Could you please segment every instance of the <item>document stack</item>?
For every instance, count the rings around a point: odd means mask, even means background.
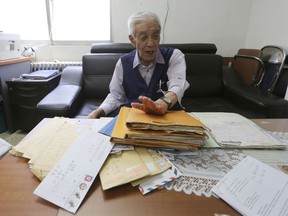
[[[163,116],[144,113],[143,111],[132,108],[124,107],[120,110],[111,138],[111,142],[119,144],[128,144],[138,146],[166,148],[170,148],[184,150],[197,150],[204,142],[207,137],[204,127],[204,124],[184,111],[169,111]]]

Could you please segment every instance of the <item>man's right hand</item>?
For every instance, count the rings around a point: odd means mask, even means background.
[[[163,115],[167,112],[168,108],[169,108],[167,104],[161,100],[154,101],[148,97],[144,96],[139,96],[139,100],[143,103],[135,103],[137,102],[131,103],[131,105],[132,107],[138,109],[139,109],[145,112],[146,113],[154,114],[159,115]]]
[[[99,108],[95,110],[90,113],[87,117],[89,119],[94,119],[99,118],[105,116],[105,113],[103,109],[99,109]]]

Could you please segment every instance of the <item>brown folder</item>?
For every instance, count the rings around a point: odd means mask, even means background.
[[[169,127],[167,133],[166,129],[161,131],[160,130],[146,129],[142,130],[136,130],[128,128],[127,124],[127,120],[130,116],[131,112],[136,109],[126,107],[122,107],[117,118],[113,132],[111,136],[111,142],[116,143],[150,147],[173,148],[177,149],[192,150],[198,149],[198,147],[202,145],[205,138],[206,138],[206,134],[203,132],[202,123],[199,124],[199,120],[195,122],[202,126],[198,127],[193,126],[193,130],[190,128],[182,130],[182,125],[177,125],[179,128],[175,131],[171,132]],[[169,124],[164,124],[164,127],[169,126]],[[133,113],[133,117],[137,118],[137,116]],[[148,114],[144,114],[149,118],[151,118]],[[174,118],[171,114],[172,118],[169,119],[172,119]],[[160,127],[158,122],[158,127]],[[187,121],[185,124],[187,125]],[[190,127],[190,125],[187,126]]]
[[[204,134],[204,124],[184,111],[183,110],[177,111],[170,111],[163,115],[156,115],[144,113],[143,111],[133,108],[127,108],[131,110],[130,111],[127,117],[126,123],[127,127],[131,129],[152,130],[157,130],[173,132],[179,132],[188,133],[190,132]]]

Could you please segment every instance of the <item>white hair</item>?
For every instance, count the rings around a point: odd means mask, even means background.
[[[155,14],[151,12],[145,11],[143,12],[138,12],[134,14],[131,15],[128,20],[128,27],[129,35],[133,35],[131,36],[135,37],[135,29],[136,25],[147,21],[147,20],[152,21],[153,21],[159,25],[160,31],[161,33],[161,23],[159,17]]]

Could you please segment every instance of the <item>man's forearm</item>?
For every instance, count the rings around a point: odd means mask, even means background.
[[[88,116],[88,118],[93,119],[103,117],[105,116],[105,113],[103,109],[99,108],[91,112]]]
[[[176,104],[178,100],[177,95],[173,92],[168,92],[163,96],[170,99],[172,103],[170,108]]]

